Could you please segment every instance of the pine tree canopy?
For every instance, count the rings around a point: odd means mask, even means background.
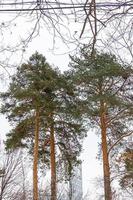
[[[58,160],[62,159],[62,161],[66,162],[68,165],[73,162],[76,164],[78,155],[81,152],[82,140],[85,135],[85,130],[83,126],[83,120],[78,108],[78,99],[73,91],[73,87],[65,74],[61,74],[58,69],[53,69],[46,61],[44,56],[36,52],[36,53],[31,56],[28,62],[23,64],[17,69],[17,73],[13,77],[7,92],[1,94],[1,99],[3,100],[3,104],[1,108],[1,112],[6,115],[13,128],[7,135],[6,146],[8,148],[14,148],[27,147],[30,153],[34,152],[33,151],[35,122],[34,123],[36,110],[38,110],[40,116],[39,143],[39,149],[40,163],[44,163],[49,165],[49,157],[50,153],[49,142],[50,137],[49,128],[53,123],[54,127],[54,131],[56,140],[56,144],[58,148],[57,154]]]
[[[130,112],[130,115],[133,111],[132,96],[131,89],[132,91],[133,72],[132,67],[119,63],[115,56],[110,54],[104,53],[95,52],[95,57],[93,57],[89,54],[89,50],[86,48],[82,48],[80,52],[79,56],[71,56],[71,61],[69,65],[71,69],[71,73],[73,77],[73,80],[77,88],[77,94],[79,94],[84,102],[84,106],[85,106],[84,110],[87,111],[86,114],[93,118],[98,117],[100,112],[100,102],[106,103],[108,118],[113,118],[119,112],[123,109],[125,109],[125,115]]]

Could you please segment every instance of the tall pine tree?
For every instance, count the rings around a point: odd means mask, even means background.
[[[9,120],[12,124],[14,128],[11,131],[7,136],[6,146],[9,148],[26,147],[34,154],[33,165],[33,199],[38,200],[38,187],[37,183],[38,161],[42,161],[45,156],[44,163],[51,167],[51,200],[56,200],[56,172],[57,168],[56,163],[56,154],[59,154],[58,158],[62,159],[62,163],[66,163],[69,169],[67,175],[71,173],[72,166],[78,162],[77,157],[81,150],[82,139],[84,136],[84,130],[82,127],[82,119],[77,106],[76,96],[73,91],[68,80],[65,75],[61,75],[58,70],[53,70],[42,55],[35,53],[30,59],[28,63],[24,64],[18,68],[17,73],[13,78],[9,88],[8,92],[1,94],[1,97],[4,101],[1,112],[6,113]]]
[[[18,68],[17,73],[13,78],[9,88],[8,92],[1,95],[5,102],[2,108],[2,112],[7,113],[9,121],[14,123],[14,128],[8,136],[7,143],[7,148],[12,146],[16,147],[28,145],[27,141],[32,139],[34,145],[33,152],[33,199],[38,200],[38,179],[37,175],[38,171],[38,159],[39,137],[39,133],[43,127],[45,129],[44,122],[46,125],[46,120],[43,114],[45,109],[45,104],[47,104],[47,99],[44,97],[47,92],[47,87],[50,83],[52,87],[56,87],[53,85],[56,85],[55,80],[57,76],[57,72],[56,72],[51,68],[42,55],[35,53],[30,59],[28,63],[24,64]]]
[[[104,185],[105,196],[105,200],[111,200],[112,198],[111,184],[110,167],[108,149],[109,151],[109,142],[108,138],[111,133],[113,136],[112,128],[113,124],[117,122],[118,119],[123,118],[127,116],[131,110],[132,105],[131,92],[130,88],[132,71],[130,66],[122,65],[117,61],[114,55],[100,53],[96,51],[94,56],[92,57],[87,47],[85,47],[80,50],[79,56],[71,56],[71,61],[70,65],[71,69],[71,73],[73,74],[73,80],[77,89],[77,93],[80,97],[84,103],[82,107],[85,115],[89,120],[91,126],[98,127],[101,134],[101,144],[103,163]]]

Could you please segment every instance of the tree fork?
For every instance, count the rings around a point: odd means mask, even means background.
[[[36,109],[35,118],[35,136],[34,151],[33,170],[33,200],[38,200],[38,149],[39,133],[39,111],[40,110]]]
[[[52,118],[52,122],[50,126],[50,155],[51,171],[51,200],[55,200],[57,199],[56,188],[56,167],[55,152],[55,142],[54,131],[54,127],[53,120]]]
[[[102,145],[103,160],[103,164],[104,180],[104,186],[105,196],[105,200],[112,200],[111,182],[110,179],[110,171],[109,160],[108,155],[107,140],[106,136],[107,132],[106,121],[106,112],[105,108],[104,103],[101,103],[101,111],[100,115],[101,129]]]

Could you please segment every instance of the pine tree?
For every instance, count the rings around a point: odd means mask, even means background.
[[[84,130],[82,127],[82,119],[75,101],[76,96],[74,94],[66,76],[60,74],[58,70],[53,70],[42,55],[36,53],[31,56],[28,63],[24,64],[18,68],[17,73],[13,78],[8,91],[0,95],[4,102],[1,111],[2,113],[6,113],[9,120],[12,124],[14,128],[11,131],[7,136],[6,147],[9,148],[14,148],[27,147],[34,156],[33,166],[34,200],[38,200],[38,187],[37,183],[38,161],[45,162],[46,165],[51,167],[51,200],[56,200],[56,174],[57,168],[56,164],[61,158],[63,163],[68,167],[67,175],[71,173],[73,164],[78,163],[77,157],[81,150],[82,139],[84,136]],[[56,161],[57,153],[59,159]],[[58,153],[56,145],[58,147]]]
[[[58,85],[59,87],[54,94],[54,99],[52,93],[54,91],[49,91],[48,97],[49,99],[50,105],[55,102],[57,103],[53,105],[55,106],[50,107],[48,118],[48,122],[49,132],[47,139],[45,142],[46,147],[50,146],[50,154],[51,160],[50,158],[51,166],[51,200],[55,200],[57,195],[56,192],[56,185],[57,179],[56,174],[57,172],[61,174],[62,174],[61,177],[65,176],[65,180],[68,180],[70,177],[72,172],[73,166],[79,163],[78,157],[81,151],[82,147],[82,140],[85,135],[85,130],[83,126],[82,117],[80,113],[79,112],[76,96],[73,91],[73,87],[72,86],[67,79],[70,79],[65,75],[63,75],[59,77],[58,81]],[[60,172],[60,171],[63,167],[65,169],[64,170]]]
[[[47,98],[44,98],[47,92],[47,88],[50,84],[53,88],[55,84],[55,77],[57,77],[57,73],[52,69],[46,61],[44,57],[36,52],[30,59],[28,63],[24,64],[19,68],[18,67],[17,73],[13,78],[9,88],[8,92],[1,95],[4,101],[6,100],[2,108],[2,112],[7,113],[9,121],[14,123],[14,128],[9,135],[6,143],[8,148],[12,146],[17,147],[30,145],[26,142],[29,140],[33,142],[34,146],[33,151],[33,199],[36,200],[38,199],[38,180],[37,176],[38,170],[38,163],[39,133],[43,127],[45,129],[44,123],[46,123],[46,116],[42,113],[44,113],[45,107],[48,102]],[[47,109],[44,114],[47,115]],[[34,136],[33,134],[34,131]]]
[[[108,152],[109,142],[108,138],[109,134],[113,134],[111,128],[113,124],[117,122],[118,119],[123,119],[131,112],[131,108],[132,104],[130,88],[132,71],[130,66],[123,65],[119,63],[116,59],[114,55],[112,55],[95,51],[95,56],[92,57],[87,47],[85,47],[80,50],[79,56],[71,57],[71,64],[70,62],[71,72],[76,86],[77,84],[77,93],[81,98],[84,103],[83,106],[83,110],[85,114],[85,117],[88,117],[91,126],[98,127],[101,133],[101,143],[103,163],[104,182],[105,200],[112,200],[111,182],[110,171],[109,156]]]

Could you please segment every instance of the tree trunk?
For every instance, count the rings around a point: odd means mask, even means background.
[[[72,200],[73,193],[72,182],[70,178],[69,183],[69,200]]]
[[[101,129],[102,145],[103,162],[103,166],[104,180],[104,186],[105,196],[105,200],[112,200],[111,184],[110,179],[110,171],[109,160],[108,155],[107,140],[106,133],[107,135],[106,119],[106,112],[105,108],[104,103],[101,103],[101,110],[100,117]]]
[[[34,151],[33,166],[33,200],[38,200],[38,150],[39,134],[39,112],[40,111],[36,110],[35,119],[35,138],[34,147]]]
[[[55,200],[57,199],[56,188],[56,168],[55,153],[55,145],[54,130],[54,126],[52,121],[50,128],[50,154],[51,170],[51,200]]]

